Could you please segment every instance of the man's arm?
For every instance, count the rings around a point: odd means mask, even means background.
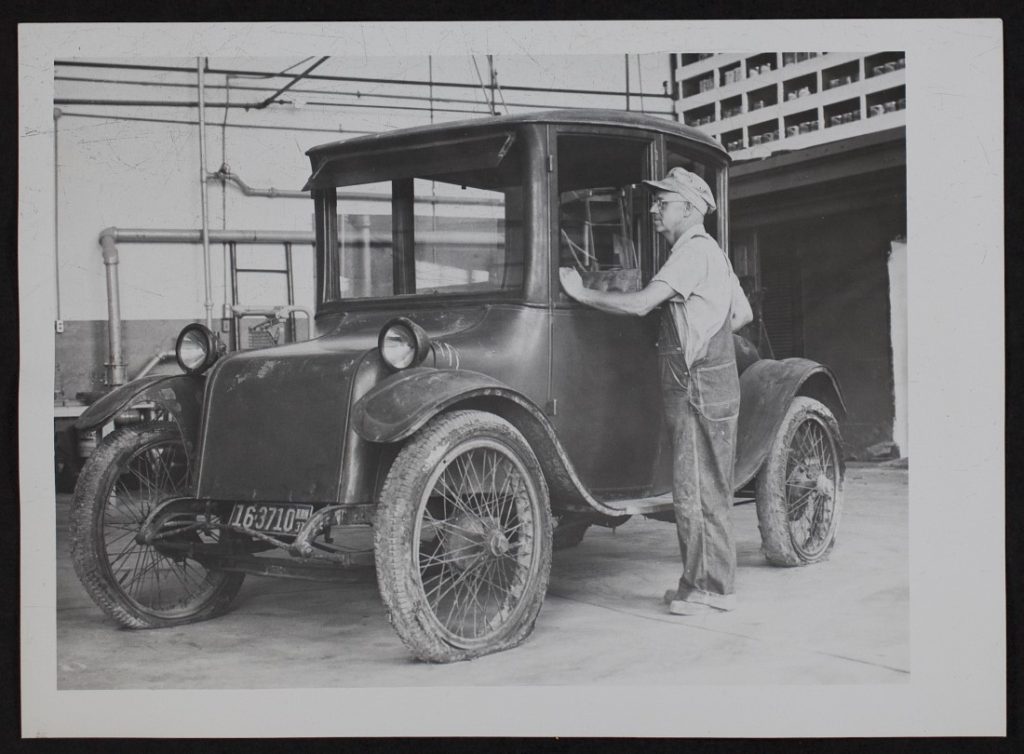
[[[675,291],[666,283],[655,279],[639,292],[609,292],[590,289],[583,286],[582,279],[578,272],[571,268],[560,268],[559,273],[562,287],[569,296],[582,303],[608,313],[640,316],[644,316],[675,295]]]

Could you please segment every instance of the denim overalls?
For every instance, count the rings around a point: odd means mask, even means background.
[[[679,333],[669,303],[662,310],[658,347],[662,391],[673,456],[673,499],[683,570],[679,583],[678,598],[730,609],[733,598],[736,553],[730,511],[732,504],[736,433],[740,395],[730,315],[709,342],[706,354],[687,369]]]

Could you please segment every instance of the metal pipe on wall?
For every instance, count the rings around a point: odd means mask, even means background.
[[[201,206],[202,240],[204,268],[204,288],[205,296],[204,305],[206,327],[212,330],[213,326],[213,311],[211,269],[211,259],[209,241],[209,229],[206,151],[204,80],[203,76],[204,58],[200,57],[197,60],[197,75],[198,97],[200,172]]]
[[[100,232],[99,239],[106,271],[106,280],[108,307],[108,339],[107,382],[112,387],[126,383],[126,370],[121,333],[122,327],[118,270],[119,264],[118,242],[149,243],[199,243],[205,238],[216,243],[280,244],[287,243],[313,244],[316,236],[312,232],[208,230],[205,234],[202,230],[150,229],[120,229],[109,226]],[[212,318],[207,326],[212,328]]]
[[[59,161],[58,156],[59,134],[59,122],[62,112],[59,108],[54,108],[53,112],[54,128],[54,139],[53,144],[54,162],[54,257],[55,269],[54,274],[56,305],[56,328],[58,332],[62,332],[63,328],[61,303],[60,284],[59,225]]]
[[[286,189],[252,187],[239,176],[231,171],[228,166],[224,165],[215,173],[208,174],[207,180],[235,183],[245,196],[255,196],[273,198],[296,198],[308,200],[311,195],[309,191]],[[504,206],[504,200],[484,197],[463,197],[421,196],[414,199],[418,203],[468,205],[493,206],[497,207]],[[338,192],[338,199],[350,201],[373,201],[388,202],[392,199],[389,195],[366,192]]]
[[[126,380],[121,331],[120,300],[118,274],[119,257],[113,234],[101,234],[100,241],[106,273],[106,281],[108,305],[108,359],[106,363],[108,385],[115,386],[124,384]]]

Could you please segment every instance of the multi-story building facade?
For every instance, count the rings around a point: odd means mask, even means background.
[[[903,51],[867,53],[807,52],[717,53],[677,54],[674,59],[678,119],[707,131],[730,151],[735,159],[762,157],[780,150],[792,150],[905,125],[905,59]]]

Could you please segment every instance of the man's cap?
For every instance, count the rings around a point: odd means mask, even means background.
[[[715,201],[709,186],[700,176],[681,167],[675,167],[670,170],[663,180],[657,181],[646,180],[642,182],[657,189],[679,194],[692,203],[702,214],[706,214],[710,211],[717,209]]]

